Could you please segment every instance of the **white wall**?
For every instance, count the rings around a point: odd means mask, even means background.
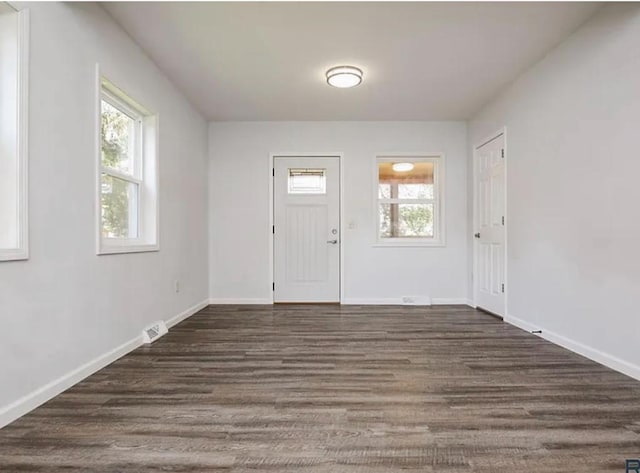
[[[96,4],[26,3],[17,6],[31,9],[30,108],[30,261],[0,263],[0,427],[33,401],[24,397],[138,336],[143,327],[152,321],[177,315],[208,298],[207,237],[207,123],[183,98],[139,48]],[[96,257],[94,226],[95,162],[95,64],[99,61],[113,81],[160,116],[160,252]],[[50,395],[64,385],[64,381],[45,390]],[[175,294],[173,282],[181,280],[181,291]]]
[[[460,122],[238,122],[236,123],[210,123],[210,295],[213,300],[259,302],[270,302],[272,275],[269,268],[269,207],[270,153],[285,152],[344,152],[343,238],[345,302],[399,302],[402,295],[429,296],[441,302],[461,302],[467,299],[466,275],[468,270],[467,264],[466,125]],[[376,169],[375,155],[382,152],[443,152],[446,156],[446,248],[377,248],[372,246],[375,238],[373,188]],[[348,229],[348,223],[354,223],[356,228]]]
[[[636,4],[613,4],[606,7],[478,114],[470,123],[469,137],[472,145],[505,124],[508,130],[508,316],[525,328],[540,328],[546,337],[640,378],[640,318],[637,313],[640,300],[640,222],[638,207],[640,203],[640,57],[640,7]]]

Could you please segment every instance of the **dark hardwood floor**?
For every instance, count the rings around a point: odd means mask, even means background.
[[[640,458],[640,383],[477,311],[463,307],[367,307],[312,306],[210,306],[173,329],[153,345],[135,351],[0,431],[0,472],[160,472],[397,472],[407,470],[425,472],[525,472],[546,473],[625,472],[625,458]]]

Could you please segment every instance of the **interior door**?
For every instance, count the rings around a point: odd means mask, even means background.
[[[340,174],[339,157],[274,157],[274,302],[340,302]]]
[[[476,254],[477,270],[475,275],[476,295],[476,306],[500,316],[505,317],[505,274],[506,262],[505,239],[505,204],[506,198],[505,187],[505,138],[503,133],[495,138],[476,149],[476,187],[477,231],[474,236],[476,240]]]

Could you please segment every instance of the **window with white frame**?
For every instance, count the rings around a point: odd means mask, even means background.
[[[98,226],[99,238],[98,253],[115,253],[145,251],[153,251],[158,249],[157,238],[157,118],[108,80],[102,77],[100,81],[99,182],[98,196],[99,206],[99,219]]]
[[[27,73],[28,55],[28,10],[16,11],[5,3],[0,3],[0,261],[28,259],[27,178],[27,108],[28,77]]]
[[[443,176],[443,159],[442,155],[432,156],[394,156],[377,156],[377,207],[376,211],[377,219],[376,233],[378,244],[401,245],[442,245],[444,241],[443,228],[443,206],[441,201]]]

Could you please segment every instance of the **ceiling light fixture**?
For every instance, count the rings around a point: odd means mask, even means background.
[[[363,74],[361,69],[351,66],[338,66],[330,69],[326,72],[327,83],[333,87],[342,88],[348,88],[356,86],[362,82]]]
[[[402,162],[398,163],[394,163],[392,166],[392,169],[397,172],[407,172],[413,170],[414,166],[414,164],[409,162]]]

